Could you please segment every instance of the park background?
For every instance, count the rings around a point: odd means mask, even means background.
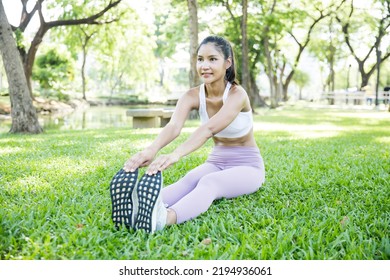
[[[390,259],[389,229],[390,123],[384,89],[390,84],[389,47],[390,3],[385,0],[359,1],[130,1],[2,1],[4,9],[13,28],[16,48],[27,78],[22,104],[32,105],[38,112],[32,135],[16,129],[7,134],[16,117],[11,114],[11,100],[20,92],[12,92],[7,77],[7,61],[0,68],[0,158],[0,215],[0,259]],[[111,223],[108,187],[110,180],[126,159],[152,142],[161,128],[132,129],[132,118],[125,114],[129,108],[170,107],[185,90],[199,82],[193,72],[193,55],[199,41],[209,34],[223,35],[233,43],[241,83],[247,90],[253,104],[256,140],[266,162],[267,180],[263,188],[252,196],[216,202],[208,212],[197,219],[152,235],[124,230],[116,231]],[[165,184],[172,183],[206,159],[212,145],[208,144],[165,172]],[[181,136],[163,152],[167,152],[184,141],[199,123],[196,116],[188,121]],[[20,21],[22,2],[27,4],[23,20],[34,14],[30,21]],[[364,93],[362,100],[346,99],[346,94]],[[333,100],[323,97],[325,92],[334,94]],[[76,20],[84,19],[83,24],[76,24]],[[383,98],[375,100],[376,92]],[[101,11],[106,12],[90,20]]]

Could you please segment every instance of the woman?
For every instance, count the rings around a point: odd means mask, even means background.
[[[117,226],[123,223],[127,226],[137,229],[144,229],[150,233],[161,229],[168,225],[185,222],[196,217],[207,210],[214,200],[221,198],[231,198],[257,191],[264,182],[265,178],[265,171],[263,161],[253,135],[253,120],[250,102],[246,92],[237,82],[233,50],[229,42],[218,36],[209,36],[202,41],[198,48],[197,70],[203,81],[201,85],[189,90],[180,98],[170,121],[162,130],[154,142],[147,148],[131,157],[125,164],[123,169],[114,178],[111,187],[111,194],[113,205],[113,219]],[[215,145],[206,162],[192,170],[177,182],[162,189],[162,172],[185,156],[198,149],[212,137]],[[193,109],[199,110],[201,124],[187,140],[171,153],[160,156],[154,159],[157,153],[179,135],[189,113]],[[138,184],[136,180],[138,173],[138,167],[149,166]]]

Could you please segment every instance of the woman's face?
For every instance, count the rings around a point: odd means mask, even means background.
[[[203,80],[206,84],[214,82],[220,79],[224,79],[226,73],[226,69],[230,67],[231,64],[230,59],[225,60],[223,54],[217,49],[213,43],[208,43],[200,46],[198,53],[197,64],[197,70],[199,75]]]

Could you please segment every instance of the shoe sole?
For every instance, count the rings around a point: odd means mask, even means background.
[[[110,191],[112,206],[112,220],[118,230],[121,225],[124,225],[128,228],[133,226],[133,207],[132,194],[137,182],[138,173],[138,169],[134,172],[125,172],[122,168],[113,178],[110,184]]]
[[[161,172],[156,173],[158,174],[153,175],[149,175],[145,174],[140,180],[138,184],[137,190],[138,200],[138,211],[135,226],[136,229],[142,229],[149,233],[151,233],[155,231],[157,220],[157,211],[156,207],[159,196],[161,191],[162,185],[163,180]]]

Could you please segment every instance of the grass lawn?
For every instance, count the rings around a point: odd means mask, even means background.
[[[0,259],[181,259],[270,259],[390,259],[389,227],[390,221],[390,114],[386,112],[313,110],[307,109],[285,109],[270,111],[260,110],[255,119],[255,136],[266,164],[267,175],[266,182],[260,190],[254,194],[237,198],[217,200],[206,213],[193,220],[150,235],[141,231],[115,230],[111,218],[111,206],[108,183],[128,157],[150,143],[158,133],[159,129],[134,130],[129,128],[75,131],[49,131],[39,136],[0,134]],[[205,160],[212,147],[211,140],[207,145],[183,159],[173,167],[164,172],[165,185],[172,183]],[[192,121],[177,140],[163,151],[167,152],[185,140],[198,123]]]

